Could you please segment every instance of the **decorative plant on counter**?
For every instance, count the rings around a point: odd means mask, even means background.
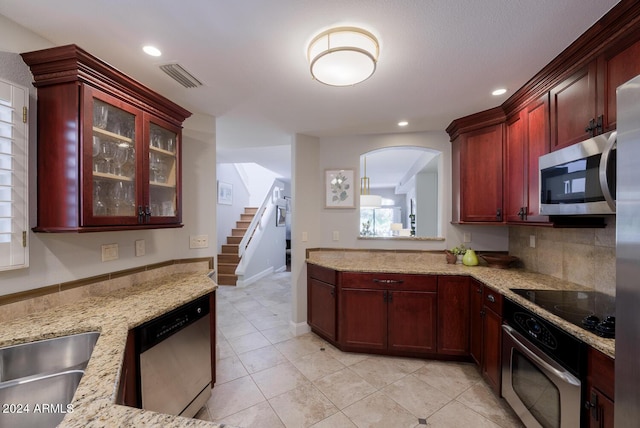
[[[466,253],[468,249],[463,244],[460,245],[455,247],[450,250],[445,250],[446,258],[448,264],[454,264],[458,263],[458,259],[463,257],[465,253]],[[461,259],[460,262],[461,264]]]

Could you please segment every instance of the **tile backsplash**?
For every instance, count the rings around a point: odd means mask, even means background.
[[[606,227],[597,229],[583,228],[554,228],[523,226],[510,226],[509,231],[509,253],[520,258],[525,268],[532,271],[537,272],[589,287],[606,294],[615,295],[616,273],[615,247],[616,241],[616,226],[615,217],[611,216],[606,219]],[[535,248],[530,246],[531,236],[535,237]]]

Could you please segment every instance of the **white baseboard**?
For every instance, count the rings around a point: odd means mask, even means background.
[[[267,276],[274,272],[274,268],[273,267],[269,267],[263,271],[256,274],[249,278],[245,279],[238,278],[236,285],[238,287],[244,287],[252,283],[257,281],[262,278]]]
[[[310,332],[310,326],[306,323],[308,322],[296,323],[290,320],[290,329],[291,333],[295,336],[299,336]]]

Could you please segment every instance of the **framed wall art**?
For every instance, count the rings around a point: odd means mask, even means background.
[[[217,200],[218,204],[227,205],[232,205],[233,201],[233,185],[229,183],[218,181],[217,186],[218,184],[217,195]]]
[[[355,174],[353,169],[331,169],[325,171],[325,208],[355,208],[355,191],[356,187],[354,183],[354,178]]]

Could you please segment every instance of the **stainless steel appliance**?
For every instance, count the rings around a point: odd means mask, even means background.
[[[572,428],[580,426],[582,381],[586,370],[586,345],[570,334],[545,321],[523,306],[505,299],[503,309],[502,360],[502,395],[523,422],[529,428]]]
[[[616,227],[616,290],[617,304],[616,315],[619,328],[616,334],[615,377],[615,407],[614,418],[616,427],[625,427],[637,426],[640,419],[640,343],[640,325],[638,312],[640,307],[640,144],[640,75],[617,89],[617,120],[619,157],[617,174],[618,192]]]
[[[539,157],[540,199],[540,215],[589,215],[614,214],[616,210],[616,165],[617,161],[616,138],[616,131],[612,131]]]
[[[145,409],[175,415],[193,417],[204,405],[211,395],[211,387],[212,375],[211,371],[210,318],[209,297],[205,296],[142,325],[136,328],[137,348],[139,352],[141,407]]]

